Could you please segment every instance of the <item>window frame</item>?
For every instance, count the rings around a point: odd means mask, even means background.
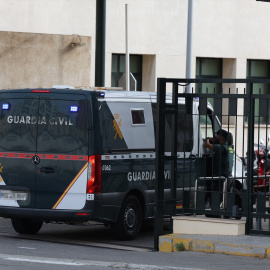
[[[146,125],[145,116],[144,108],[132,108],[130,109],[131,115],[131,124],[133,127],[140,126],[144,126]],[[143,113],[143,117],[144,123],[134,123],[133,120],[133,116],[132,112],[136,112],[134,111],[140,112],[138,111],[142,111]]]
[[[247,62],[246,77],[248,79],[269,79],[270,77],[270,61],[268,60],[267,60],[248,59],[247,58]],[[268,67],[267,76],[252,76],[251,73],[251,64],[255,62],[263,62],[267,63],[267,69]],[[266,117],[260,116],[255,116],[255,123],[265,124],[266,122]],[[258,88],[259,92],[258,94],[269,94],[270,92],[270,86],[268,85],[264,85],[264,88],[262,92],[260,88],[259,90]],[[259,111],[259,105],[257,101],[255,99],[255,103],[254,106],[255,106],[254,110],[255,114]],[[247,92],[250,92],[249,85],[246,86]],[[256,86],[256,83],[254,83],[253,85],[253,89],[254,91],[254,86]],[[247,117],[245,120],[246,124],[247,122]]]
[[[117,54],[113,53],[112,55],[111,72],[111,86],[114,87],[119,87],[118,82],[118,81],[125,72],[126,71],[120,72],[121,57],[123,57],[124,62],[124,69],[125,67],[125,54]],[[131,63],[133,58],[136,57],[138,57],[139,64],[140,68],[140,72],[132,72],[132,64],[130,64],[131,69],[130,70],[130,71],[137,81],[137,91],[142,91],[142,87],[143,65],[143,55],[135,54],[131,54],[130,57],[130,63]],[[117,71],[113,71],[113,67],[115,63],[113,62],[113,58],[116,57],[117,57],[117,61],[116,65]]]
[[[213,79],[221,79],[223,70],[222,71],[223,63],[223,59],[221,58],[197,57],[196,60],[196,79],[212,78]],[[218,66],[218,75],[202,75],[202,61],[207,59],[211,60],[214,59],[218,61],[219,61]],[[195,87],[196,89],[196,93],[205,93],[201,90],[203,89],[203,83],[197,83]],[[217,86],[217,90],[216,88],[215,93],[222,93],[222,84],[218,83]],[[197,74],[197,69],[198,67],[199,74]],[[197,66],[198,64],[199,66],[199,67]],[[206,93],[208,93],[209,92],[205,92]]]

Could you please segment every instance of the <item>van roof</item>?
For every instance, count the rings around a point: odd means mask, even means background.
[[[35,88],[13,89],[7,90],[5,89],[1,91],[6,92],[10,92],[8,91],[15,92],[24,92],[24,91],[28,92],[35,91],[46,91],[55,90],[52,92],[63,92],[67,93],[69,92],[74,93],[81,90],[82,91],[97,92],[101,92],[105,93],[105,96],[98,99],[101,101],[108,101],[106,100],[114,101],[118,101],[122,100],[129,101],[135,101],[140,102],[138,101],[149,102],[156,102],[157,96],[157,92],[134,91],[126,91],[121,88],[113,87],[91,87],[87,88],[81,87],[71,87],[62,85],[58,86],[58,85],[53,88]],[[170,103],[172,99],[172,94],[167,92],[166,96],[166,100]],[[186,99],[180,97],[177,102],[184,104]],[[213,110],[212,106],[208,101],[208,108],[211,108]],[[196,98],[192,99],[196,102],[199,102],[199,99]]]
[[[114,101],[118,101],[122,99],[126,100],[125,101],[130,99],[132,101],[138,101],[140,100],[146,102],[156,102],[157,98],[157,92],[153,92],[125,91],[108,91],[104,90],[104,91],[105,95],[104,98],[98,100],[102,101],[102,100],[107,101],[107,100]],[[168,93],[166,95],[166,100],[169,102],[173,101],[172,100],[172,94]],[[182,98],[182,97],[178,99],[178,102],[184,104],[185,102],[185,98]],[[199,100],[198,99],[194,99],[195,102]]]

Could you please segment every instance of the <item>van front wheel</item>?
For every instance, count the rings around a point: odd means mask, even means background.
[[[117,239],[126,240],[131,240],[136,238],[140,231],[142,222],[142,210],[141,205],[137,197],[133,196],[128,196],[123,203],[117,220],[115,224],[111,224],[111,228],[113,232],[113,233]]]
[[[36,234],[41,228],[43,224],[43,221],[35,220],[20,218],[12,218],[11,221],[12,221],[12,225],[15,231],[20,234]]]

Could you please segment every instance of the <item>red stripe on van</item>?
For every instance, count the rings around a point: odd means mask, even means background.
[[[70,160],[74,161],[75,160],[84,161],[88,161],[88,156],[76,155],[67,155],[49,154],[42,154],[24,153],[16,153],[0,152],[0,158],[17,158],[30,159],[35,155],[39,156],[40,159],[55,160]]]

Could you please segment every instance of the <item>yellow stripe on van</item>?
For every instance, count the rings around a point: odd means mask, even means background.
[[[88,162],[87,162],[76,176],[71,182],[69,185],[58,200],[52,208],[52,209],[56,209],[57,207],[63,199],[70,189],[74,184],[77,180],[87,167],[88,166]]]

